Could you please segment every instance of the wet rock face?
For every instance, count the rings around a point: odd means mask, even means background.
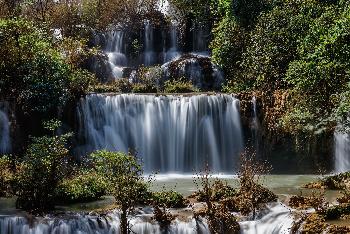
[[[104,55],[97,55],[95,56],[90,58],[86,63],[85,68],[87,68],[87,69],[95,74],[99,81],[104,82],[106,82],[112,79],[112,70],[108,63],[108,57]]]
[[[167,63],[162,66],[163,74],[162,81],[184,78],[191,81],[193,85],[200,89],[204,91],[209,90],[215,90],[219,91],[224,81],[224,77],[222,72],[219,67],[212,63],[209,57],[204,55],[192,54],[186,54],[179,57],[179,58]]]

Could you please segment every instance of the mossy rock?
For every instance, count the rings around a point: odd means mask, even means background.
[[[326,210],[324,215],[327,220],[339,219],[341,216],[345,215],[349,215],[350,213],[350,204],[339,204],[341,205],[333,206],[331,207]]]
[[[336,175],[330,176],[328,176],[318,181],[309,183],[303,186],[304,188],[315,189],[328,189],[335,190],[344,189],[348,187],[350,187],[350,172],[344,172],[346,173],[341,173]]]

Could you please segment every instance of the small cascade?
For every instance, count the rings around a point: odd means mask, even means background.
[[[252,136],[252,143],[258,155],[259,147],[259,137],[258,133],[259,129],[259,121],[257,113],[257,103],[255,95],[252,99],[253,113],[251,126]]]
[[[114,211],[103,215],[67,214],[66,216],[42,217],[36,217],[29,219],[22,216],[14,216],[0,215],[0,234],[46,234],[61,233],[108,234],[120,234],[120,215],[118,211]],[[292,210],[282,204],[276,202],[269,204],[265,210],[259,211],[257,219],[244,221],[239,222],[242,234],[272,234],[289,233],[294,221]],[[143,234],[209,234],[210,232],[208,225],[205,219],[188,217],[184,221],[177,219],[173,220],[166,230],[162,229],[158,223],[152,220],[151,215],[142,213],[128,218],[132,233]]]
[[[182,56],[162,65],[163,75],[163,79],[167,80],[181,77],[191,81],[193,85],[202,90],[221,90],[222,83],[224,82],[224,77],[222,71],[216,65],[212,63],[210,57],[202,55],[194,54],[184,54]]]
[[[150,66],[156,63],[156,54],[154,51],[154,43],[153,32],[153,28],[150,21],[146,19],[144,27],[145,25],[144,45],[144,55],[143,64],[146,66]]]
[[[207,40],[206,29],[204,25],[194,25],[192,35],[192,46],[193,44],[192,50],[195,54],[199,54],[208,56],[209,54],[209,52],[207,44]]]
[[[261,211],[257,220],[247,221],[240,222],[241,233],[250,234],[285,234],[289,233],[294,221],[293,215],[290,208],[283,205],[279,203],[273,203],[268,205],[267,209]]]
[[[119,214],[116,212],[102,216],[84,215],[75,215],[59,218],[52,218],[48,217],[40,218],[34,218],[34,220],[29,220],[20,216],[0,216],[0,234],[41,234],[64,233],[71,234],[69,233],[100,234],[120,234],[120,221]],[[200,220],[191,219],[187,222],[177,220],[174,220],[167,231],[162,230],[157,222],[151,222],[147,216],[139,215],[129,219],[131,229],[132,233],[145,234],[159,234],[163,233],[180,234],[192,234],[199,233],[203,234],[210,233],[207,224]]]
[[[342,131],[337,131],[334,133],[335,155],[335,172],[338,173],[350,171],[350,134],[341,132]]]
[[[172,23],[170,30],[170,47],[166,53],[165,52],[165,56],[164,63],[165,63],[179,57],[182,54],[179,52],[178,45],[177,39],[178,41],[177,34],[177,25],[173,24]]]
[[[11,150],[10,130],[10,125],[8,117],[5,111],[0,110],[0,155],[3,154],[9,153]]]
[[[105,51],[108,57],[108,61],[112,71],[114,78],[122,78],[123,76],[123,72],[125,65],[126,67],[128,62],[126,56],[124,52],[124,41],[123,43],[124,36],[124,32],[122,31],[113,31],[108,34],[107,39],[107,43]]]
[[[201,170],[207,161],[215,172],[231,172],[236,164],[238,155],[242,148],[242,138],[239,108],[239,101],[231,95],[163,96],[126,94],[111,96],[92,94],[82,100],[78,109],[80,132],[80,139],[86,143],[76,149],[78,154],[82,155],[97,149],[103,149],[125,151],[132,149],[136,150],[143,163],[146,172],[159,171],[163,173],[176,172],[186,172],[191,173],[195,170]]]

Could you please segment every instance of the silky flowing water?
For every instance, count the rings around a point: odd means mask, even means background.
[[[84,144],[76,149],[80,156],[97,149],[105,149],[119,151],[135,150],[142,161],[146,172],[152,172],[159,171],[163,173],[180,172],[190,172],[197,171],[203,168],[207,161],[215,172],[232,172],[238,161],[238,155],[243,147],[243,140],[240,120],[239,101],[231,95],[211,95],[177,96],[170,95],[162,96],[125,94],[119,95],[108,95],[92,94],[81,101],[78,109],[79,119],[79,137]]]
[[[350,170],[350,135],[347,133],[340,132],[336,132],[335,131],[334,136],[335,162],[335,172],[339,173],[341,172],[345,172]]]
[[[5,110],[0,110],[0,155],[3,154],[9,153],[11,150],[10,128],[10,124],[8,116]]]
[[[239,102],[233,95],[211,95],[203,94],[190,96],[184,95],[149,95],[117,94],[113,95],[91,94],[81,100],[77,109],[79,130],[77,135],[80,145],[74,151],[83,158],[95,149],[119,150],[124,151],[132,150],[136,151],[144,167],[146,173],[157,171],[162,172],[157,175],[151,189],[158,191],[165,187],[173,189],[187,196],[198,189],[193,181],[193,173],[201,170],[207,161],[215,173],[212,178],[218,177],[235,187],[239,186],[237,176],[229,175],[235,172],[238,161],[238,155],[243,149],[244,141],[242,132]],[[62,208],[63,215],[32,218],[14,209],[13,200],[0,200],[0,225],[0,234],[48,234],[119,233],[119,212],[115,211],[102,215],[87,213],[85,209],[79,211],[78,205],[73,209],[69,207]],[[293,216],[290,208],[281,202],[268,204],[266,208],[260,211],[254,220],[248,218],[240,221],[241,233],[257,234],[268,233],[288,233],[293,223]],[[173,221],[167,230],[162,230],[158,223],[151,219],[152,210],[143,210],[128,218],[134,233],[210,233],[205,219],[195,219],[190,216],[179,218]],[[280,196],[280,201],[284,201],[289,195],[308,194],[309,190],[299,188],[303,184],[316,180],[317,176],[309,175],[269,175],[263,180],[264,185]],[[336,133],[335,139],[336,165],[347,165],[345,161],[348,150],[348,135]],[[6,112],[0,111],[0,134],[1,152],[7,151],[10,144],[9,131],[9,122]],[[339,191],[331,191],[326,193],[328,201],[333,202],[338,195]],[[253,117],[257,121],[256,100],[252,99]]]
[[[48,216],[41,218],[27,218],[23,215],[0,215],[0,234],[57,234],[84,233],[113,234],[119,232],[119,215],[118,211],[111,212],[105,215],[89,214],[82,213],[76,210],[73,213],[68,211],[68,207],[64,215],[58,216]],[[240,220],[241,233],[258,234],[269,234],[288,233],[292,225],[293,219],[292,209],[280,202],[267,204],[267,207],[259,212],[254,220],[249,218],[245,220]],[[145,233],[189,233],[210,233],[205,219],[201,219],[197,220],[190,217],[176,219],[172,223],[168,230],[161,230],[160,226],[150,218],[152,212],[149,208],[139,211],[133,216],[129,218],[133,231],[138,234]],[[264,184],[279,195],[282,201],[284,196],[288,196],[302,192],[306,194],[308,190],[300,190],[300,186],[305,183],[315,180],[317,177],[313,175],[270,175],[265,178]],[[172,188],[187,195],[193,192],[196,188],[191,175],[182,175],[168,174],[166,175],[157,175],[152,189],[158,191],[163,187]],[[227,181],[229,185],[238,186],[237,177],[230,175],[213,175]],[[329,201],[334,201],[338,191],[334,191],[325,195]],[[0,214],[4,212],[0,208]]]

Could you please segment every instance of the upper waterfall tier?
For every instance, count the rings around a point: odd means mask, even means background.
[[[231,95],[208,95],[184,96],[161,96],[125,94],[111,96],[96,94],[91,94],[81,101],[78,108],[79,124],[79,135],[84,144],[76,149],[80,155],[98,149],[128,151],[128,149],[136,150],[143,163],[146,172],[158,171],[163,172],[191,172],[202,169],[207,161],[215,172],[232,172],[237,161],[237,157],[242,148],[242,138],[239,108],[239,101]]]

